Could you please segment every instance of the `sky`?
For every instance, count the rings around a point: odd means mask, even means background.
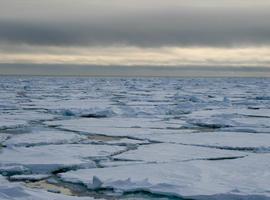
[[[218,75],[223,70],[225,74],[233,75],[250,74],[247,76],[270,76],[270,0],[140,0],[4,0],[0,0],[0,74],[56,74],[81,75],[87,74],[102,75],[115,75],[123,73],[130,75],[144,75],[146,71],[150,75],[199,75],[203,72]]]

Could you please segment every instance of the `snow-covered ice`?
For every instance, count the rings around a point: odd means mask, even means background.
[[[48,173],[62,168],[83,167],[95,167],[95,163],[90,159],[99,157],[100,158],[105,157],[123,150],[125,149],[124,147],[112,146],[107,145],[75,144],[63,144],[61,145],[46,145],[30,147],[12,147],[4,148],[0,156],[0,162],[2,166],[6,166],[19,165],[23,166],[33,173]]]
[[[1,76],[0,82],[0,199],[8,200],[19,199],[23,200],[74,199],[94,199],[94,197],[109,199],[129,199],[126,191],[136,199],[148,199],[162,198],[171,199],[181,197],[196,199],[234,200],[238,199],[253,200],[270,199],[270,98],[270,79],[250,78],[132,78],[34,77],[9,77]],[[55,194],[62,187],[75,192]],[[37,190],[37,185],[43,185]]]
[[[253,134],[254,133],[238,132],[203,132],[197,133],[191,133],[169,134],[156,134],[148,135],[147,137],[155,141],[168,143],[179,144],[208,147],[211,148],[216,148],[234,150],[238,150],[255,151],[258,153],[263,152],[261,153],[270,152],[270,134],[259,133]]]
[[[73,133],[61,131],[35,131],[31,133],[17,134],[12,137],[11,137],[2,144],[9,146],[32,146],[36,145],[55,144],[76,143],[77,143],[82,140],[88,139],[84,136]]]
[[[246,153],[234,151],[223,150],[206,148],[204,147],[189,146],[185,145],[173,144],[159,143],[161,144],[156,144],[146,145],[142,146],[135,150],[131,150],[123,153],[119,155],[115,156],[115,158],[125,160],[130,160],[150,162],[164,163],[169,162],[185,161],[201,159],[221,159],[243,157],[247,155]]]
[[[158,119],[138,118],[110,118],[108,119],[82,118],[80,119],[75,119],[56,121],[50,121],[45,123],[51,126],[58,126],[64,130],[79,131],[91,134],[96,134],[112,136],[122,136],[135,137],[138,135],[145,135],[153,133],[169,133],[178,132],[177,129],[179,129],[183,126],[183,122],[181,120],[177,125],[176,123],[172,124]]]
[[[71,171],[60,175],[63,180],[75,183],[83,183],[89,188],[112,188],[118,191],[126,192],[129,191],[148,191],[153,193],[175,195],[181,197],[199,199],[219,199],[218,196],[226,195],[222,199],[265,199],[270,198],[269,183],[270,174],[269,170],[270,164],[270,155],[261,154],[259,155],[253,155],[239,159],[232,160],[212,161],[198,160],[186,162],[174,162],[162,164],[139,164],[98,169],[84,169],[76,171]]]

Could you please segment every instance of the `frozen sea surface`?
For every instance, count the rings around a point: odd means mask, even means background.
[[[60,199],[130,199],[233,199],[264,200],[270,198],[270,78],[186,78],[181,79],[171,78],[102,78],[54,77],[17,77],[0,77],[0,200]]]

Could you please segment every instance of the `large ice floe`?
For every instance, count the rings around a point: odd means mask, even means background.
[[[269,174],[270,160],[270,156],[261,154],[259,156],[255,155],[250,156],[239,159],[231,160],[214,161],[196,160],[188,162],[176,162],[160,164],[141,164],[115,167],[98,169],[84,169],[61,174],[62,179],[69,182],[85,184],[89,189],[106,188],[112,188],[118,191],[126,192],[145,191],[154,193],[171,195],[185,198],[204,199],[270,199],[269,183],[270,173]],[[253,164],[258,162],[261,164]]]
[[[95,134],[113,136],[123,136],[132,137],[143,136],[154,133],[168,133],[179,132],[179,130],[182,126],[183,122],[179,120],[179,123],[175,123],[173,124],[159,119],[137,118],[118,118],[100,119],[96,119],[90,118],[88,119],[75,119],[56,121],[50,121],[45,124],[52,126],[57,126],[62,129],[66,130],[77,131],[86,133],[91,134]]]
[[[211,149],[203,147],[197,147],[184,145],[174,144],[159,143],[159,144],[146,145],[142,146],[135,150],[130,150],[114,157],[121,160],[130,160],[150,162],[164,163],[168,162],[187,161],[200,159],[205,160],[231,159],[236,158],[243,157],[247,155],[247,153],[234,151],[223,150],[215,149]]]
[[[248,78],[185,78],[181,79],[171,78],[124,78],[34,77],[7,77],[1,76],[0,82],[0,200],[15,200],[86,199],[181,199],[250,200],[270,200],[270,98],[270,79]]]
[[[91,159],[99,158],[101,159],[103,158],[124,150],[124,147],[111,146],[107,145],[75,144],[63,144],[61,145],[47,145],[28,147],[8,147],[3,149],[0,155],[0,170],[5,171],[5,167],[10,166],[22,166],[27,169],[32,173],[48,173],[62,168],[66,168],[95,167],[95,163]]]

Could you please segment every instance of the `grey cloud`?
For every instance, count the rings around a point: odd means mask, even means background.
[[[34,64],[0,64],[0,68],[1,74],[12,75],[35,75],[70,76],[78,75],[83,76],[138,76],[152,76],[175,77],[185,77],[189,76],[194,77],[198,76],[201,77],[242,77],[270,77],[270,69],[266,67],[225,67],[212,67],[202,66],[176,67],[154,66],[131,66],[106,66],[84,65],[46,65],[42,64],[38,65]]]
[[[12,11],[12,7],[8,4],[6,9],[10,9],[10,14],[6,11],[0,14],[0,42],[13,43],[13,44],[22,43],[33,45],[83,46],[90,45],[98,45],[102,46],[111,45],[117,45],[121,44],[147,47],[166,46],[218,46],[251,45],[270,45],[270,20],[269,4],[264,5],[262,0],[260,4],[254,7],[239,5],[237,6],[232,3],[221,6],[210,6],[211,1],[205,1],[210,3],[203,6],[185,6],[182,0],[180,5],[172,0],[169,2],[175,2],[164,4],[157,0],[157,5],[143,4],[141,0],[138,0],[138,5],[129,4],[136,1],[128,0],[125,7],[125,2],[120,0],[114,0],[118,3],[116,7],[111,3],[106,4],[103,0],[97,1],[89,5],[85,1],[79,0],[77,4],[73,11],[69,0],[68,9],[64,9],[64,1],[58,1],[57,6],[61,6],[59,2],[63,2],[63,7],[53,8],[53,11],[48,10],[44,10],[31,0],[29,0],[27,6],[23,4],[24,11],[19,18],[13,16],[17,14]],[[54,5],[50,0],[48,5]],[[193,0],[193,3],[202,2]],[[16,11],[20,8],[17,4]],[[38,9],[40,9],[40,15],[38,15]]]

